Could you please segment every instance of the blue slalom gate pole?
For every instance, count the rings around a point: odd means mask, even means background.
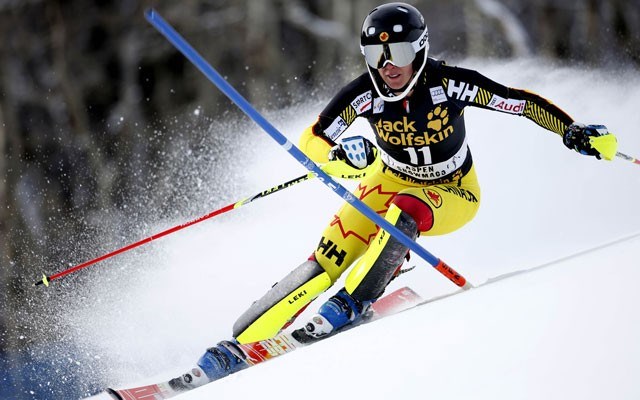
[[[322,182],[343,199],[376,224],[398,240],[431,265],[457,285],[465,289],[472,287],[463,277],[450,267],[418,244],[378,214],[334,180],[292,143],[267,120],[239,93],[176,31],[153,9],[148,9],[145,13],[146,20],[152,25],[234,103],[247,115],[253,120],[282,147],[302,165],[317,176]]]

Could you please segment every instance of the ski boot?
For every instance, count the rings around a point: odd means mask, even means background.
[[[169,386],[177,392],[186,391],[225,377],[248,367],[248,364],[244,361],[246,356],[234,341],[222,341],[215,346],[207,350],[205,354],[198,360],[197,367],[193,368],[190,372],[169,381]]]
[[[349,295],[344,288],[343,288],[323,304],[318,311],[304,327],[293,332],[294,338],[303,343],[314,341],[340,330],[361,320],[367,314],[371,301],[360,302]]]

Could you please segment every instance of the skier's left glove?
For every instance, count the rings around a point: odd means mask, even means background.
[[[563,142],[567,147],[580,153],[586,155],[594,156],[599,159],[603,159],[612,160],[616,153],[617,149],[617,141],[615,136],[609,132],[606,126],[602,125],[586,125],[579,123],[573,123],[568,127],[563,136]]]
[[[330,150],[328,157],[330,161],[340,160],[357,169],[363,169],[372,164],[376,159],[377,153],[377,149],[373,143],[364,137],[360,136],[354,136],[342,140]]]

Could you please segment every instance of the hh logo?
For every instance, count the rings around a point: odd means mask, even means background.
[[[470,102],[474,101],[478,93],[479,89],[478,87],[464,82],[457,82],[453,80],[450,80],[448,85],[447,92],[448,97]]]
[[[323,236],[318,244],[317,251],[322,254],[330,260],[335,257],[335,262],[336,266],[341,266],[344,262],[344,260],[347,254],[345,250],[339,250],[336,245],[330,239],[325,242],[326,238]]]

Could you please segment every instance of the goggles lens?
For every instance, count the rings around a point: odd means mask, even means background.
[[[411,43],[407,42],[401,42],[399,43],[381,44],[367,45],[363,47],[363,51],[367,64],[371,67],[377,69],[381,69],[389,62],[398,67],[403,67],[412,63],[416,55],[415,51]]]

